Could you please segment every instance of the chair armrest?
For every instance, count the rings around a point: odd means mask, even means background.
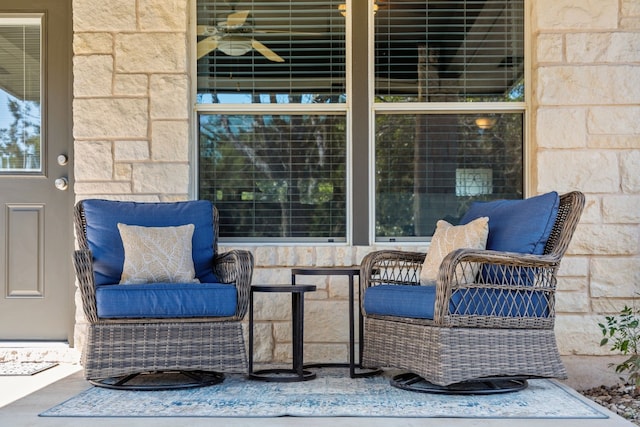
[[[495,327],[532,327],[532,322],[546,327],[553,324],[555,309],[556,274],[560,263],[560,258],[552,255],[536,255],[476,249],[458,249],[448,254],[440,265],[434,312],[434,322],[441,324],[474,327],[479,321],[482,325],[491,324]],[[478,298],[482,294],[503,297],[510,291],[518,294],[520,309],[540,304],[540,298],[547,305],[544,316],[539,317],[523,315],[512,312],[508,315],[491,315],[493,316],[454,313],[450,312],[451,297],[456,291],[461,295],[474,295],[468,298]],[[466,280],[470,275],[466,272],[473,271],[474,280],[470,282]],[[517,304],[513,300],[509,304]]]
[[[381,250],[372,252],[366,255],[361,262],[360,275],[361,291],[364,292],[366,288],[381,284],[416,285],[420,285],[420,269],[427,253],[391,250]]]
[[[218,279],[221,283],[235,283],[237,291],[237,306],[235,318],[241,320],[245,316],[248,309],[250,289],[254,265],[254,259],[251,252],[244,250],[233,250],[226,252],[217,254],[213,262],[213,270]]]
[[[93,266],[93,258],[90,250],[76,250],[73,255],[73,262],[75,271],[79,286],[82,302],[84,312],[88,322],[95,323],[98,321],[96,301],[95,290],[95,284]]]

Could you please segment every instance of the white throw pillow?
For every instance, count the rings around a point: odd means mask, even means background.
[[[174,283],[200,283],[195,277],[195,271],[192,256],[192,238],[194,230],[194,225],[190,224],[174,227],[149,227],[129,225],[118,223],[118,227],[124,247],[124,264],[120,284],[157,283],[161,282]]]
[[[485,249],[489,230],[489,217],[480,217],[467,224],[463,225],[454,226],[442,219],[437,222],[436,229],[423,264],[420,275],[420,280],[422,285],[435,285],[437,280],[440,265],[445,257],[451,252],[459,248]],[[462,267],[460,265],[457,274],[464,275],[464,283],[469,283],[473,281],[478,271],[479,265],[471,270],[462,271]]]

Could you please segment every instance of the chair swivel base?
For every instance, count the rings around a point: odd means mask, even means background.
[[[137,373],[119,377],[113,377],[101,379],[93,379],[88,381],[95,386],[112,389],[125,390],[148,391],[182,389],[201,387],[213,385],[223,382],[225,377],[223,373],[208,371],[157,371],[159,372]]]
[[[443,394],[458,394],[465,395],[474,394],[483,395],[516,392],[525,389],[528,385],[527,380],[523,378],[511,377],[489,377],[471,381],[457,383],[446,386],[442,386],[431,383],[425,380],[421,377],[412,373],[405,373],[394,376],[390,381],[391,385],[398,388],[410,391],[426,393]]]
[[[300,374],[296,369],[278,368],[274,368],[270,369],[264,369],[256,371],[253,371],[248,374],[248,379],[257,380],[268,382],[294,382],[311,380],[316,378],[316,373],[304,370]]]

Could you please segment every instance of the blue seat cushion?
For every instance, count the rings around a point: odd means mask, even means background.
[[[367,314],[372,314],[425,319],[433,319],[434,313],[434,306],[436,291],[436,286],[432,285],[423,286],[405,285],[378,285],[366,289],[364,296],[364,309]]]
[[[468,315],[514,317],[548,317],[549,311],[547,300],[541,292],[516,290],[474,289],[453,291],[449,305],[449,312],[453,314]],[[380,285],[366,289],[364,299],[364,310],[368,314],[425,319],[433,319],[436,293],[436,286],[392,285]]]
[[[152,284],[110,285],[96,286],[96,293],[97,313],[99,318],[175,318],[198,317],[223,317],[235,315],[237,300],[237,293],[234,285],[215,283],[154,283]]]
[[[192,243],[192,255],[196,278],[203,283],[214,283],[218,281],[213,272],[212,265],[215,238],[213,224],[213,207],[211,202],[202,200],[165,203],[148,203],[89,199],[82,201],[87,227],[86,234],[89,248],[92,252],[95,281],[99,285],[118,283],[121,277],[124,261],[124,249],[117,223],[151,227],[176,226],[194,224]]]
[[[541,195],[521,200],[499,200],[488,202],[474,202],[470,208],[460,220],[460,224],[466,224],[480,217],[489,217],[489,233],[486,246],[488,250],[506,251],[530,254],[543,254],[545,246],[553,228],[557,216],[559,204],[559,196],[557,192],[550,192]]]

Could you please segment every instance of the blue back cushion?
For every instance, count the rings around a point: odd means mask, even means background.
[[[166,203],[154,203],[130,202],[90,199],[82,201],[87,225],[86,233],[89,248],[93,253],[96,285],[113,284],[119,283],[124,261],[124,250],[117,223],[156,227],[195,224],[192,242],[192,252],[196,277],[203,283],[213,283],[218,282],[212,268],[215,238],[213,230],[213,208],[211,202],[202,200]]]
[[[489,233],[486,248],[492,250],[505,251],[532,254],[543,254],[546,243],[550,235],[557,216],[559,204],[559,196],[556,191],[522,200],[500,200],[488,202],[474,202],[467,213],[461,218],[460,224],[466,224],[477,218],[485,216],[489,217]]]

